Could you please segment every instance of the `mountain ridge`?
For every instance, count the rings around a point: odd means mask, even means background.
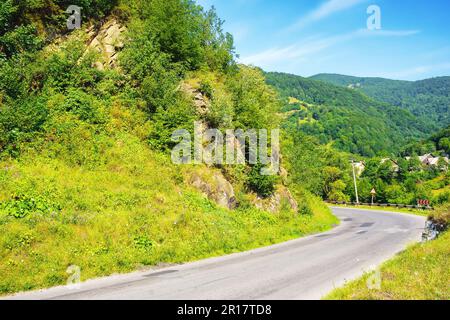
[[[324,82],[290,74],[270,72],[266,73],[267,83],[278,90],[284,99],[291,97],[305,103],[312,104],[309,111],[314,121],[305,121],[305,119],[290,119],[294,122],[301,121],[300,128],[306,133],[318,137],[321,143],[334,142],[339,150],[367,156],[371,156],[398,152],[401,146],[411,140],[420,139],[429,135],[435,131],[434,126],[419,119],[407,110],[374,99],[356,90],[352,90]]]
[[[324,73],[307,78],[357,90],[375,99],[410,111],[415,115],[425,121],[431,123],[435,123],[438,128],[445,128],[450,122],[450,76],[435,77],[416,81],[395,80],[383,78],[369,77],[358,77],[336,74],[330,74]]]

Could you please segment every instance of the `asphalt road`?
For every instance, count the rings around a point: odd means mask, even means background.
[[[183,299],[318,299],[333,289],[373,268],[402,250],[410,243],[419,241],[426,218],[403,214],[355,209],[333,208],[334,213],[342,220],[341,225],[328,232],[299,239],[268,247],[242,253],[150,271],[145,271],[108,277],[85,282],[77,288],[58,287],[46,290],[16,295],[8,298],[18,299]]]

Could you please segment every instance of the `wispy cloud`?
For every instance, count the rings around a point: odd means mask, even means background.
[[[321,20],[338,12],[348,9],[368,0],[328,0],[315,9],[299,19],[292,25],[288,27],[286,31],[291,31],[295,30],[300,29],[308,25]]]
[[[375,36],[396,37],[403,37],[415,35],[421,32],[419,31],[421,30],[383,30],[385,29],[379,30],[375,30],[361,29],[357,31],[358,35],[363,36]]]
[[[241,61],[246,64],[252,64],[264,67],[266,65],[281,61],[297,59],[303,59],[341,43],[364,37],[400,37],[411,36],[419,33],[419,30],[382,30],[372,31],[365,29],[361,29],[349,33],[322,38],[310,38],[302,42],[283,47],[276,47],[242,58]]]
[[[445,63],[435,64],[429,65],[425,65],[417,66],[402,70],[398,71],[382,73],[376,74],[375,76],[386,78],[397,79],[405,79],[416,78],[419,76],[432,72],[436,72],[450,70],[450,61]]]

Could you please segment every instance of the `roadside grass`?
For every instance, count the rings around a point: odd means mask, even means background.
[[[180,263],[252,249],[285,241],[329,229],[338,222],[327,206],[309,195],[300,199],[311,208],[313,214],[297,214],[288,210],[273,214],[249,207],[232,211],[220,208],[184,183],[186,172],[193,169],[181,169],[172,165],[167,157],[150,151],[144,143],[132,136],[125,135],[113,143],[104,151],[99,165],[90,169],[85,166],[68,165],[65,161],[36,154],[16,160],[0,161],[0,203],[10,203],[9,207],[0,205],[0,295],[66,284],[69,275],[66,271],[70,265],[80,266],[82,281],[92,278],[133,271],[145,267]],[[11,212],[24,217],[18,218],[12,216]]]
[[[423,244],[418,244],[411,247],[406,250],[393,259],[385,263],[380,267],[381,275],[381,290],[368,289],[367,282],[374,273],[368,273],[358,280],[350,282],[342,288],[337,289],[325,297],[325,299],[332,300],[446,300],[450,299],[450,233],[446,232],[441,237],[434,241]]]
[[[330,300],[450,300],[450,231],[446,231],[436,240],[411,246],[393,259],[381,265],[380,269],[381,281],[381,286],[380,290],[374,289],[369,289],[367,282],[374,274],[374,272],[367,273],[362,277],[354,281],[350,282],[341,288],[335,290],[324,298]],[[449,222],[450,205],[448,204],[432,212],[433,219]]]

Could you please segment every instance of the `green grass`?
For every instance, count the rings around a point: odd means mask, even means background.
[[[233,211],[219,208],[185,183],[188,174],[197,167],[175,167],[166,156],[150,151],[144,142],[130,135],[123,135],[103,150],[97,165],[90,169],[85,166],[70,165],[65,161],[34,153],[14,160],[0,162],[0,202],[12,204],[0,207],[0,294],[5,294],[66,284],[69,274],[65,273],[69,266],[74,265],[81,267],[81,280],[118,273],[130,272],[145,266],[154,266],[164,263],[180,263],[247,250],[277,243],[328,229],[338,222],[327,207],[318,200],[308,196],[300,199],[311,207],[314,215],[299,215],[289,211],[273,214],[250,207]],[[25,217],[19,219],[11,216],[11,208],[24,207]],[[22,195],[16,199],[12,195]]]
[[[437,300],[450,300],[450,233],[449,231],[436,240],[428,243],[415,245],[400,254],[395,258],[385,263],[381,267],[381,289],[368,289],[367,282],[372,273],[368,273],[358,280],[349,283],[345,286],[330,293],[325,299],[338,300]]]

